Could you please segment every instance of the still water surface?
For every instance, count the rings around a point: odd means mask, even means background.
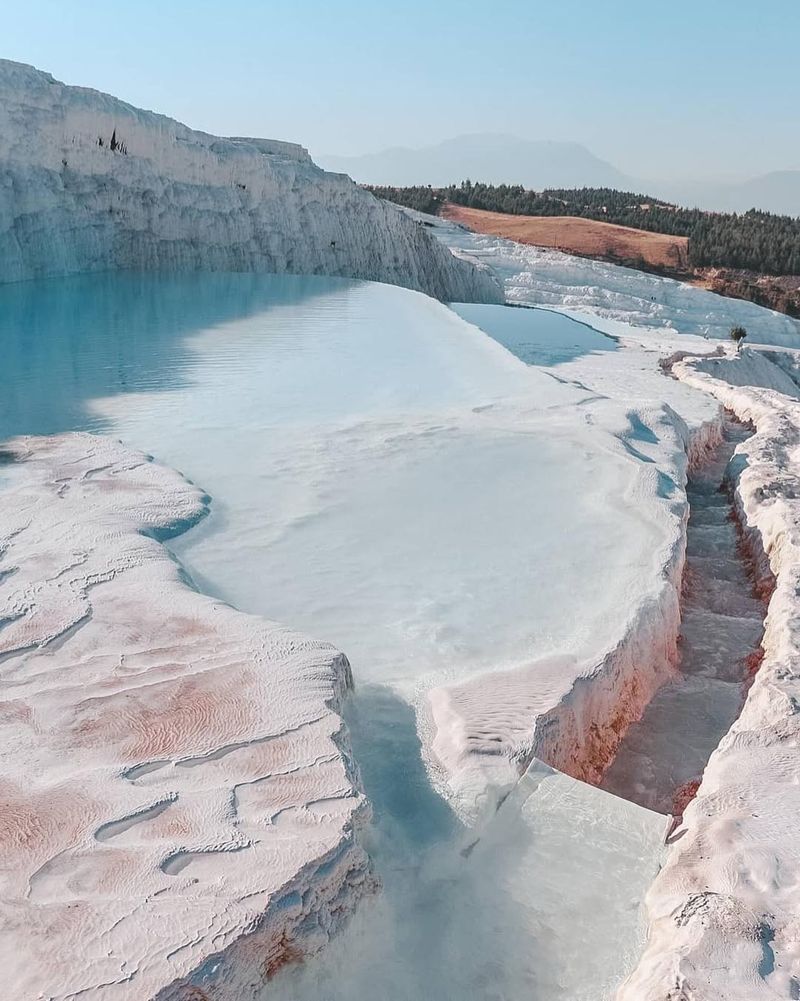
[[[425,297],[390,287],[338,279],[235,275],[147,276],[122,274],[26,283],[0,289],[0,436],[85,429],[117,436],[181,470],[212,495],[212,514],[172,546],[200,586],[244,609],[275,618],[339,645],[352,660],[358,691],[349,710],[354,745],[377,816],[369,844],[386,890],[321,958],[280,978],[266,996],[307,1001],[329,999],[559,999],[605,998],[633,961],[641,939],[640,898],[657,864],[659,829],[631,807],[582,786],[524,785],[491,830],[465,855],[475,841],[432,787],[422,760],[414,706],[427,686],[558,652],[594,649],[615,632],[640,573],[629,553],[640,524],[625,522],[614,502],[629,482],[631,463],[566,416],[582,395],[527,366],[452,312]],[[538,318],[521,310],[500,310],[494,318],[514,326],[516,340],[494,327],[489,332],[529,362]],[[581,325],[563,351],[593,350]],[[539,348],[554,361],[553,329],[549,326]]]

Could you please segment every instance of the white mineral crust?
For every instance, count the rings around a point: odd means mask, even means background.
[[[649,943],[637,969],[619,995],[621,1001],[660,1001],[667,997],[705,1001],[747,1001],[797,997],[800,986],[800,897],[797,874],[800,862],[798,754],[800,743],[800,490],[800,403],[787,394],[783,371],[765,362],[762,352],[745,351],[737,358],[730,349],[722,356],[677,361],[672,371],[685,382],[708,392],[741,419],[755,424],[755,435],[739,446],[734,460],[741,471],[734,497],[745,531],[762,563],[756,567],[758,577],[770,571],[777,578],[766,621],[764,656],[741,713],[708,762],[696,797],[687,809],[673,848],[647,899],[651,927]]]
[[[91,89],[67,86],[30,66],[0,59],[0,282],[115,268],[250,271],[340,275],[399,284],[448,300],[499,301],[501,291],[489,272],[459,258],[396,207],[373,196],[343,175],[322,171],[299,144],[264,139],[215,137]]]
[[[101,1001],[248,1001],[278,965],[321,948],[373,880],[357,833],[369,814],[338,707],[351,682],[348,661],[336,650],[198,593],[158,540],[193,523],[204,514],[207,497],[178,474],[108,438],[71,434],[47,438],[18,438],[3,448],[0,476],[6,481],[0,517],[0,650],[4,686],[0,710],[0,950],[4,997],[18,1001],[42,999]]]

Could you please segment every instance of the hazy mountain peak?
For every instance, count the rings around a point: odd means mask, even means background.
[[[441,187],[467,179],[489,183],[521,184],[527,188],[537,190],[544,188],[605,187],[637,191],[674,201],[679,204],[714,210],[745,211],[752,207],[783,214],[800,215],[800,170],[778,170],[742,182],[722,181],[649,181],[627,175],[577,142],[539,139],[533,140],[503,133],[473,133],[459,135],[422,148],[396,147],[360,156],[321,156],[314,158],[324,168],[345,173],[361,183],[403,186],[419,184]]]
[[[316,157],[318,163],[328,169],[345,172],[361,183],[397,185],[429,184],[443,186],[469,178],[490,183],[519,183],[529,188],[591,186],[627,187],[631,183],[628,177],[579,143],[550,140],[530,140],[502,133],[476,133],[456,136],[436,144],[416,149],[399,147],[354,157],[324,156]]]

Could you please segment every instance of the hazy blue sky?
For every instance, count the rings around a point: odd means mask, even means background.
[[[362,153],[393,145],[424,145],[465,132],[511,132],[527,138],[576,140],[627,172],[651,177],[708,174],[743,174],[800,166],[800,0],[673,0],[669,3],[650,0],[449,0],[261,2],[249,0],[6,0],[0,24],[0,55],[33,64],[70,83],[89,85],[215,133],[265,136],[300,141],[315,153]]]

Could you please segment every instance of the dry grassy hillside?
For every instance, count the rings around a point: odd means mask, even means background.
[[[475,231],[503,237],[527,244],[556,249],[573,254],[628,264],[641,268],[667,272],[671,274],[690,273],[687,258],[688,238],[648,232],[623,226],[570,216],[544,217],[502,214],[447,203],[440,212],[443,217],[462,224]]]
[[[748,271],[723,268],[691,268],[688,263],[688,238],[639,230],[623,226],[571,216],[545,217],[505,214],[471,208],[448,202],[441,208],[440,215],[481,233],[507,238],[522,243],[559,250],[569,254],[608,261],[686,281],[726,296],[745,299],[800,319],[800,276],[770,276]]]

